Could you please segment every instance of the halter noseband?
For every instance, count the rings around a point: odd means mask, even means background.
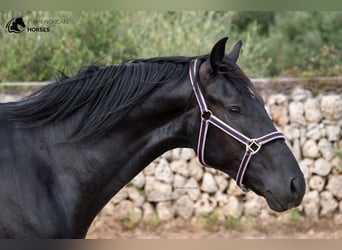
[[[208,108],[203,95],[200,89],[198,79],[197,81],[198,59],[195,59],[190,62],[189,72],[190,76],[190,80],[198,103],[200,108],[201,114],[201,124],[199,134],[197,149],[197,155],[201,164],[204,165],[208,165],[205,163],[204,156],[205,146],[208,128],[210,123],[246,146],[245,153],[239,167],[236,179],[237,184],[243,191],[247,191],[242,182],[243,178],[252,155],[256,154],[260,150],[261,146],[271,141],[278,139],[286,139],[283,133],[276,131],[270,133],[258,138],[251,139],[230,126],[214,115],[210,109]]]

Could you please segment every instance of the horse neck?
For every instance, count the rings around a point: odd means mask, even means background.
[[[79,162],[84,166],[77,166],[77,173],[73,182],[73,191],[80,195],[76,198],[77,204],[74,205],[76,216],[76,228],[87,228],[95,216],[110,199],[126,184],[152,161],[164,152],[176,147],[191,147],[192,142],[188,140],[190,128],[194,125],[189,123],[189,118],[192,114],[193,110],[186,110],[186,106],[190,97],[192,92],[190,82],[178,83],[174,82],[164,84],[149,97],[148,100],[132,109],[128,115],[123,119],[113,131],[97,142],[78,149],[76,155],[80,156]],[[78,232],[81,234],[86,232]]]

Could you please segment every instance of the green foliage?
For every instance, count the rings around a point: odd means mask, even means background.
[[[148,220],[148,222],[147,223],[149,228],[152,230],[156,230],[160,224],[160,221],[158,216],[156,215],[152,217]]]
[[[338,146],[336,149],[336,152],[337,156],[342,163],[342,148]],[[337,167],[337,170],[338,174],[342,174],[342,167],[341,165]]]
[[[273,12],[254,12],[249,11],[245,12],[235,12],[232,17],[231,22],[234,28],[239,32],[243,32],[248,31],[250,24],[255,23],[258,25],[259,33],[261,35],[267,35],[269,32],[269,27],[274,23],[275,13]]]
[[[224,225],[225,227],[231,229],[236,230],[240,230],[241,228],[241,224],[239,218],[237,218],[233,216],[228,216],[225,218]]]
[[[139,222],[139,221],[136,220],[133,212],[131,212],[121,220],[122,224],[124,229],[128,230],[132,230],[136,228]]]
[[[297,208],[294,208],[290,210],[289,209],[290,217],[291,222],[297,222],[301,220],[302,218],[303,220],[303,216],[300,210],[296,207]]]
[[[125,186],[129,187],[133,187],[138,191],[140,195],[146,199],[148,196],[148,191],[147,191],[143,188],[141,188],[135,185],[131,182],[130,182]]]
[[[72,74],[80,68],[85,65],[91,64],[107,56],[111,62],[112,58],[122,57],[124,54],[130,57],[136,54],[131,52],[128,40],[123,41],[118,37],[119,32],[116,24],[119,14],[115,12],[82,12],[78,13],[64,12],[26,12],[23,14],[24,20],[38,19],[63,19],[68,20],[68,24],[50,25],[51,32],[39,33],[24,32],[20,34],[7,33],[5,29],[1,30],[0,36],[2,47],[0,48],[1,52],[0,63],[2,66],[0,70],[0,76],[3,81],[36,81],[49,80],[55,77],[60,71],[64,71],[68,74]],[[1,17],[2,23],[6,23],[11,17],[19,15],[9,12],[2,12]],[[113,49],[113,45],[123,44],[127,41],[127,46],[123,47],[117,53]]]
[[[287,12],[276,15],[275,24],[270,27],[270,34],[269,38],[262,40],[260,47],[266,48],[256,55],[258,58],[269,59],[271,63],[267,67],[268,75],[312,75],[336,75],[341,74],[342,70],[341,65],[342,60],[341,53],[341,45],[342,33],[341,32],[342,12]],[[338,32],[339,36],[334,35]]]
[[[342,161],[342,149],[338,149],[340,150],[337,150],[337,155]]]
[[[340,75],[342,71],[342,12],[233,12],[191,11],[175,12],[135,11],[71,12],[54,12],[30,11],[21,13],[8,11],[0,13],[0,19],[2,27],[0,31],[0,75],[1,81],[40,81],[53,79],[61,70],[68,74],[74,74],[83,66],[95,63],[102,64],[119,63],[130,59],[172,55],[181,55],[190,56],[208,53],[215,42],[223,36],[229,35],[230,39],[228,47],[240,39],[244,41],[243,51],[239,63],[249,76],[261,77],[280,76],[325,76]],[[44,33],[24,32],[20,34],[7,33],[5,25],[11,18],[22,15],[28,27],[28,20],[37,19],[66,19],[68,24],[50,25],[52,31]]]
[[[219,215],[217,211],[214,211],[210,213],[204,213],[199,216],[199,222],[201,223],[205,230],[212,232],[216,231],[220,228],[218,228],[219,224]]]

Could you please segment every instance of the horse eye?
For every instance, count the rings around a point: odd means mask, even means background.
[[[240,115],[241,111],[239,107],[237,106],[231,106],[227,108],[229,109],[228,110],[231,115],[236,116]]]

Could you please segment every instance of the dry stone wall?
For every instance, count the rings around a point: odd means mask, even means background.
[[[121,219],[129,217],[141,222],[148,222],[153,220],[166,221],[179,217],[185,220],[196,220],[200,215],[216,214],[219,220],[223,221],[231,218],[242,219],[251,216],[266,222],[284,215],[271,211],[263,198],[258,196],[252,192],[242,193],[233,179],[216,170],[204,167],[200,164],[192,149],[174,149],[164,154],[154,161],[139,174],[124,188],[117,195],[104,209],[102,213],[109,215],[114,214],[114,218]],[[342,224],[342,96],[334,93],[315,96],[309,91],[301,88],[295,88],[290,95],[278,94],[264,96],[266,108],[279,130],[285,133],[289,145],[298,161],[301,168],[304,173],[307,185],[306,194],[302,204],[297,210],[301,215],[313,220],[321,218],[332,218],[337,224]]]
[[[316,219],[322,217],[333,217],[337,222],[341,223],[342,202],[341,200],[342,192],[342,150],[341,136],[342,120],[342,95],[332,94],[321,96],[313,97],[310,92],[300,88],[296,88],[289,97],[281,94],[270,96],[267,100],[271,115],[276,123],[284,132],[305,176],[307,184],[307,192],[304,198],[302,206],[303,214],[311,218]]]
[[[174,149],[164,154],[153,162],[140,173],[109,202],[101,212],[100,216],[105,216],[111,219],[123,220],[128,219],[134,222],[143,222],[168,221],[177,217],[187,220],[195,220],[202,215],[215,213],[220,221],[224,221],[231,218],[242,219],[251,216],[256,217],[261,221],[266,222],[284,215],[271,211],[263,198],[256,195],[252,192],[242,193],[233,179],[226,175],[213,169],[203,167],[199,162],[192,149]],[[304,216],[314,220],[327,217],[333,219],[335,223],[342,224],[342,95],[333,93],[314,96],[310,91],[300,88],[296,88],[289,94],[272,94],[264,97],[267,110],[280,131],[284,132],[288,143],[298,161],[306,179],[307,189],[302,205],[296,210]],[[11,101],[18,98],[0,93],[0,102]]]

